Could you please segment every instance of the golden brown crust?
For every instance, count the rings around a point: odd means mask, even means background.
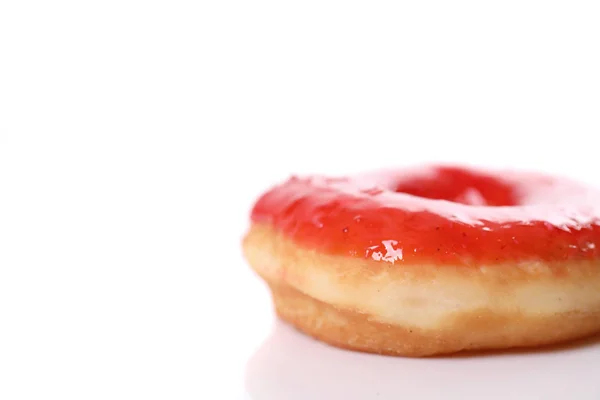
[[[525,347],[532,347],[563,342],[592,335],[600,330],[600,313],[584,314],[574,312],[550,317],[528,317],[518,314],[500,317],[484,310],[479,312],[455,318],[454,323],[443,330],[426,330],[385,324],[371,319],[368,315],[337,308],[314,299],[294,289],[288,285],[270,285],[277,315],[301,331],[324,342],[337,347],[363,352],[410,357],[421,357],[454,353],[467,350],[502,349]],[[509,325],[511,329],[503,329]]]
[[[270,227],[254,224],[244,241],[244,252],[251,266],[270,286],[278,315],[309,335],[336,346],[367,352],[407,356],[425,356],[477,349],[499,349],[538,346],[584,337],[600,331],[600,262],[585,262],[556,264],[536,263],[466,267],[394,264],[326,255],[300,247]]]

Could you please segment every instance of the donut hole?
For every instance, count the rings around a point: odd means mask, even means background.
[[[398,183],[393,191],[429,199],[444,200],[467,205],[488,206],[516,206],[520,203],[514,187],[494,177],[458,168],[445,167],[436,169],[435,173],[430,176],[409,179]]]

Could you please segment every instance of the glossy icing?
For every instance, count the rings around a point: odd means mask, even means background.
[[[432,262],[440,264],[465,265],[495,264],[505,261],[557,261],[598,258],[600,242],[600,196],[598,191],[569,180],[537,174],[506,171],[487,171],[445,166],[432,166],[424,168],[377,172],[351,177],[331,178],[319,176],[293,177],[264,193],[254,205],[251,215],[252,222],[270,225],[300,245],[326,253],[394,263],[419,263]]]

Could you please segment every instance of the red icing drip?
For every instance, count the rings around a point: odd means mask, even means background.
[[[253,208],[251,217],[253,222],[269,224],[303,246],[327,253],[392,262],[418,263],[431,262],[440,264],[467,265],[508,261],[557,261],[598,258],[600,246],[600,193],[570,180],[526,173],[477,171],[443,166],[399,171],[383,172],[353,177],[335,179],[322,177],[292,178],[262,195]]]

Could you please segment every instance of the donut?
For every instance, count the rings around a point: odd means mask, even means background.
[[[330,345],[362,352],[411,357],[421,357],[455,353],[463,351],[537,347],[578,339],[600,332],[600,192],[594,187],[568,178],[530,171],[506,170],[456,165],[426,165],[368,172],[349,176],[293,176],[264,192],[253,204],[248,228],[242,240],[243,254],[249,265],[269,287],[277,316],[300,331]]]

